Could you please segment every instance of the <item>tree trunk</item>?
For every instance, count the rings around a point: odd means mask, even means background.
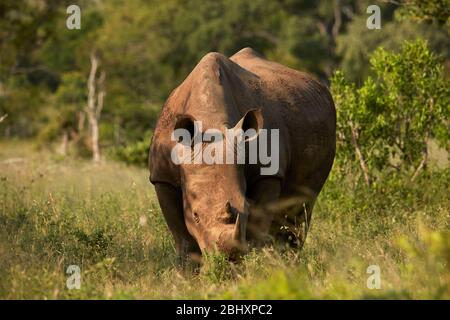
[[[422,155],[422,159],[419,165],[415,171],[412,177],[411,178],[412,183],[417,177],[421,171],[425,168],[427,162],[428,156],[427,146],[425,146]]]
[[[334,0],[333,2],[334,22],[331,33],[332,34],[333,42],[335,45],[342,24],[341,7],[341,5],[340,0]]]
[[[99,141],[99,135],[98,122],[96,118],[91,116],[90,121],[91,133],[92,153],[93,158],[92,159],[95,163],[100,162],[101,158],[100,154]]]
[[[430,126],[431,126],[430,122],[428,122],[425,128],[425,132],[424,136],[422,154],[422,159],[419,165],[411,178],[411,181],[414,181],[422,170],[426,168],[427,163],[428,159],[428,140],[430,136]],[[430,109],[430,114],[432,114],[434,107],[434,98],[429,98],[428,102]]]
[[[67,155],[68,145],[68,135],[67,131],[64,131],[63,134],[60,147],[59,150],[59,154],[63,156],[65,156]]]
[[[77,112],[77,117],[78,121],[77,128],[78,134],[81,135],[84,130],[85,124],[86,113],[82,111],[78,111],[80,112]]]
[[[88,80],[88,99],[87,103],[86,112],[88,119],[90,129],[92,149],[92,158],[94,162],[99,162],[101,158],[99,143],[99,121],[101,114],[105,93],[104,87],[105,73],[101,72],[100,78],[96,81],[96,77],[97,71],[99,64],[98,58],[95,52],[92,52],[90,58],[91,64],[91,68]]]
[[[428,141],[429,133],[428,129],[425,133],[424,143],[422,151],[422,159],[420,163],[411,178],[412,183],[415,179],[416,179],[420,172],[425,168],[426,168],[428,157]]]
[[[355,127],[351,124],[350,123],[352,143],[355,149],[356,154],[358,158],[360,166],[363,172],[365,181],[368,187],[371,185],[371,180],[368,168],[365,160],[360,148],[357,140],[358,138],[358,134]]]

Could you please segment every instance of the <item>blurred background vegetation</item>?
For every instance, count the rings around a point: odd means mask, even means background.
[[[370,30],[366,28],[367,8],[373,1],[357,0],[312,1],[302,0],[214,0],[145,0],[78,1],[81,11],[81,30],[70,30],[66,28],[67,8],[74,1],[54,0],[5,0],[0,3],[0,116],[8,115],[0,125],[0,136],[4,139],[37,139],[38,146],[56,150],[65,155],[89,158],[92,148],[86,111],[88,96],[87,82],[91,66],[90,55],[94,52],[98,57],[100,69],[106,74],[104,108],[99,122],[100,146],[104,156],[110,156],[128,163],[145,166],[149,141],[160,109],[171,90],[181,82],[204,54],[211,51],[218,51],[228,56],[249,45],[270,59],[313,74],[328,86],[336,69],[343,72],[335,78],[337,95],[346,80],[351,82],[353,91],[368,84],[366,79],[375,74],[374,83],[392,70],[381,70],[385,64],[380,52],[377,62],[369,63],[371,53],[380,47],[393,52],[399,51],[405,40],[423,39],[427,41],[422,51],[434,54],[430,69],[442,66],[439,74],[431,73],[425,82],[440,79],[441,84],[435,86],[440,93],[440,113],[430,120],[434,123],[448,112],[448,91],[442,92],[442,87],[448,84],[441,76],[448,71],[450,58],[449,19],[449,0],[433,1],[375,1],[381,8],[381,30]],[[415,92],[401,89],[397,96],[376,102],[381,108],[366,108],[367,117],[359,117],[360,122],[371,121],[378,115],[397,111],[386,106],[407,95],[415,96]],[[367,143],[375,135],[377,142],[384,141],[387,135],[395,136],[393,132],[385,132],[381,127],[386,128],[400,121],[411,121],[403,118],[381,123],[368,134],[357,132]],[[383,88],[374,89],[367,93],[365,99],[390,95],[390,84],[386,81]],[[407,101],[400,106],[415,111],[416,104],[423,104],[427,96],[415,104]],[[349,96],[342,95],[337,107],[349,108]],[[405,64],[414,63],[423,57],[418,53]],[[349,142],[352,138],[343,129],[341,137]],[[381,152],[373,163],[388,155]],[[355,130],[360,130],[361,123],[354,123]],[[418,65],[417,82],[422,76]],[[418,167],[420,161],[413,158],[412,162]]]

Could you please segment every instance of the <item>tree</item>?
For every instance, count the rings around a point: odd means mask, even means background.
[[[388,121],[390,125],[390,135],[387,141],[393,145],[398,153],[402,162],[409,166],[416,167],[412,179],[415,179],[420,171],[426,166],[428,157],[427,143],[430,138],[434,138],[442,146],[446,147],[449,138],[448,123],[450,112],[450,86],[444,75],[444,67],[438,58],[429,49],[426,42],[422,40],[417,40],[413,42],[405,42],[400,53],[391,53],[381,48],[376,51],[371,59],[371,64],[380,84],[380,90],[384,93],[386,104],[390,109]]]
[[[70,146],[76,146],[76,152],[81,151],[80,145],[85,146],[84,135],[84,120],[86,116],[83,106],[86,104],[86,79],[82,72],[76,71],[63,73],[61,77],[61,82],[56,91],[49,99],[48,106],[41,111],[43,118],[43,124],[38,136],[38,141],[40,145],[47,145],[51,142],[58,140],[62,141],[60,148],[60,153],[64,155],[68,153]],[[87,145],[83,150],[87,149]]]
[[[105,92],[104,84],[106,75],[104,71],[101,71],[99,76],[97,79],[97,72],[99,65],[99,59],[96,52],[92,50],[90,57],[91,67],[87,84],[88,94],[87,105],[85,110],[88,116],[89,126],[91,137],[93,160],[95,162],[99,162],[101,158],[100,156],[99,137],[99,125],[98,125],[103,107]]]
[[[349,163],[356,159],[367,183],[371,184],[375,170],[382,170],[388,167],[395,167],[398,171],[402,168],[407,171],[412,170],[412,181],[426,166],[428,157],[427,144],[432,137],[442,146],[446,147],[449,139],[448,120],[450,113],[450,86],[444,75],[444,67],[438,58],[429,49],[426,42],[421,39],[411,42],[405,41],[399,53],[391,52],[379,47],[371,56],[370,63],[374,77],[368,77],[359,89],[354,83],[348,83],[342,72],[336,72],[332,80],[332,92],[336,103],[338,118],[338,153],[339,161]]]
[[[386,134],[386,124],[383,120],[382,114],[386,111],[382,99],[378,94],[376,85],[370,77],[361,88],[356,88],[356,84],[347,82],[342,72],[337,71],[332,78],[332,92],[337,111],[337,121],[338,157],[337,161],[344,166],[349,162],[356,160],[363,174],[366,184],[370,186],[373,179],[372,174],[373,168],[378,166],[386,161],[387,157],[386,149],[380,137]]]
[[[430,48],[450,61],[450,39],[448,36],[448,31],[433,24],[419,24],[413,21],[406,19],[399,21],[390,19],[389,15],[383,13],[382,20],[382,28],[379,30],[371,30],[367,29],[366,24],[367,14],[355,15],[352,20],[347,26],[347,30],[338,37],[336,50],[341,59],[339,68],[345,73],[347,78],[360,84],[370,73],[370,65],[369,60],[370,54],[380,46],[388,50],[398,50],[405,40],[412,41],[419,37],[427,40]]]
[[[450,4],[448,0],[403,0],[401,4],[402,5],[399,11],[400,15],[420,22],[424,22],[429,23],[436,22],[440,25],[449,25],[450,21]]]

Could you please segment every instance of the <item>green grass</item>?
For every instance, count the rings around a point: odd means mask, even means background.
[[[234,265],[219,255],[208,256],[199,274],[185,272],[178,267],[173,243],[162,216],[146,170],[109,162],[96,166],[87,161],[57,158],[48,153],[35,151],[28,144],[1,142],[0,147],[0,299],[125,299],[136,298],[152,299],[201,298],[308,299],[325,298],[350,299],[379,298],[450,299],[450,256],[449,169],[442,169],[424,174],[414,184],[401,177],[389,176],[371,190],[354,182],[353,177],[339,180],[332,175],[320,196],[313,217],[312,227],[302,251],[271,247],[249,253],[240,264]],[[366,285],[368,275],[365,271],[369,265],[379,265],[381,272],[381,290],[369,290]],[[66,289],[68,265],[78,265],[81,269],[81,290]]]

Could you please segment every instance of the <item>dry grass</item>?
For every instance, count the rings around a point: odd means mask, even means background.
[[[198,275],[181,271],[177,266],[173,243],[158,207],[153,188],[148,181],[148,171],[110,162],[94,167],[90,162],[57,158],[48,153],[33,151],[29,144],[2,143],[0,145],[0,299],[70,299],[189,298],[269,298],[292,299],[325,298],[339,299],[384,298],[450,298],[450,220],[448,190],[449,176],[448,168],[423,175],[413,185],[400,177],[386,177],[384,184],[368,191],[363,185],[354,184],[353,179],[339,180],[332,176],[320,197],[313,216],[312,229],[302,252],[272,247],[248,254],[240,265],[230,265],[220,254],[206,257],[204,267]],[[65,271],[69,265],[80,265],[81,273],[81,290],[67,290],[66,285],[67,275]],[[366,285],[368,275],[365,271],[369,265],[379,265],[381,272],[381,290],[369,290]]]

